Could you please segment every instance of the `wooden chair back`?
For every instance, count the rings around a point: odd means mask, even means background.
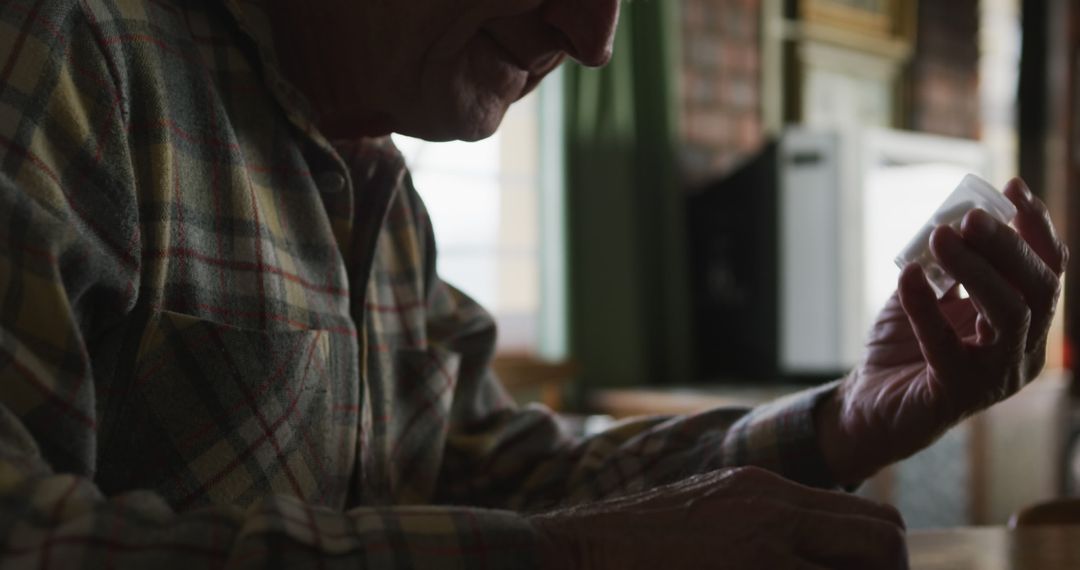
[[[1013,514],[1009,521],[1009,528],[1015,528],[1048,525],[1060,526],[1065,525],[1080,525],[1080,498],[1066,498],[1040,503],[1026,507]]]

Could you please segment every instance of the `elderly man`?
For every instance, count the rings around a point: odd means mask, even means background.
[[[1017,391],[1040,371],[1065,255],[1040,202],[1017,181],[1006,192],[1019,209],[1014,230],[976,211],[959,232],[942,228],[934,234],[933,251],[972,295],[938,302],[918,268],[908,268],[874,332],[865,362],[841,382],[754,410],[716,410],[692,417],[630,421],[586,441],[565,436],[545,409],[513,407],[488,371],[495,333],[489,316],[435,274],[435,248],[427,215],[387,134],[395,131],[431,139],[480,139],[496,130],[506,109],[568,56],[590,66],[609,60],[618,0],[266,0],[10,0],[0,5],[0,523],[1,561],[12,566],[215,567],[758,568],[905,567],[902,523],[894,510],[825,488],[851,484],[927,445],[958,420]]]

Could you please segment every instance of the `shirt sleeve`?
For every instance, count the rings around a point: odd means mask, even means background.
[[[42,461],[31,436],[7,408],[0,407],[0,537],[0,567],[89,567],[181,569],[200,568],[310,568],[314,567],[383,568],[481,568],[508,569],[533,567],[536,544],[532,528],[521,516],[507,511],[445,507],[358,508],[344,513],[312,507],[288,496],[269,497],[244,510],[226,507],[212,508],[177,514],[158,496],[141,490],[106,498],[87,478],[55,473]]]
[[[689,416],[640,418],[624,421],[601,433],[583,439],[569,434],[553,412],[538,404],[517,408],[490,370],[496,334],[493,318],[467,296],[439,279],[434,267],[435,245],[428,220],[420,219],[418,225],[427,228],[428,332],[432,342],[461,356],[444,460],[437,495],[441,502],[473,504],[533,512],[644,490],[694,475],[726,467],[753,466],[764,468],[806,485],[827,488],[837,487],[818,446],[813,415],[817,405],[835,391],[836,382],[811,389],[756,408],[720,408]],[[427,218],[416,196],[418,216]]]
[[[127,71],[107,53],[107,37],[94,24],[87,3],[57,1],[0,3],[0,69],[0,228],[0,567],[202,568],[223,567],[527,568],[533,566],[534,534],[526,519],[508,511],[450,507],[360,508],[345,513],[312,507],[287,496],[268,497],[243,510],[227,506],[177,513],[158,495],[142,490],[108,495],[94,484],[100,392],[108,390],[110,359],[90,356],[120,352],[91,347],[102,330],[121,325],[137,298],[139,272],[138,206],[132,186],[132,155],[124,137],[126,99],[116,80]]]
[[[104,299],[122,298],[123,279],[106,277],[126,275],[123,262],[66,209],[50,212],[33,198],[34,190],[14,184],[10,177],[0,173],[0,306],[0,538],[0,566],[111,566],[116,568],[269,567],[312,567],[319,565],[358,567],[455,568],[531,568],[536,537],[527,519],[509,511],[454,507],[358,508],[344,513],[313,507],[288,496],[269,497],[244,510],[222,507],[177,514],[160,496],[140,490],[107,497],[92,481],[98,422],[94,395],[99,389],[88,354],[86,333],[99,318],[91,308]],[[38,161],[36,153],[27,149],[27,156]]]
[[[439,493],[440,501],[476,504],[532,512],[640,491],[720,468],[743,466],[758,466],[805,485],[828,488],[836,486],[818,446],[813,417],[815,406],[835,390],[835,383],[801,392],[756,408],[719,408],[688,416],[638,418],[621,422],[603,432],[582,439],[568,433],[553,412],[540,405],[515,406],[487,367],[491,351],[481,338],[489,335],[475,334],[455,339],[452,349],[463,355]],[[479,310],[469,299],[445,285],[447,291],[439,294],[463,322],[485,320],[462,315]]]

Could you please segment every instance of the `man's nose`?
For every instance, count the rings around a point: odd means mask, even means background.
[[[605,65],[611,58],[615,31],[618,19],[620,0],[549,0],[543,10],[544,20],[562,33],[566,42],[564,48],[570,56],[584,65],[594,67]]]

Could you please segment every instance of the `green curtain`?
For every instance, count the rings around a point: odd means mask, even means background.
[[[640,0],[623,4],[612,62],[600,70],[568,65],[565,78],[566,192],[570,297],[569,320],[571,353],[583,369],[580,383],[584,389],[663,383],[687,383],[692,376],[683,214],[683,192],[676,162],[678,53],[678,3],[674,0]]]

